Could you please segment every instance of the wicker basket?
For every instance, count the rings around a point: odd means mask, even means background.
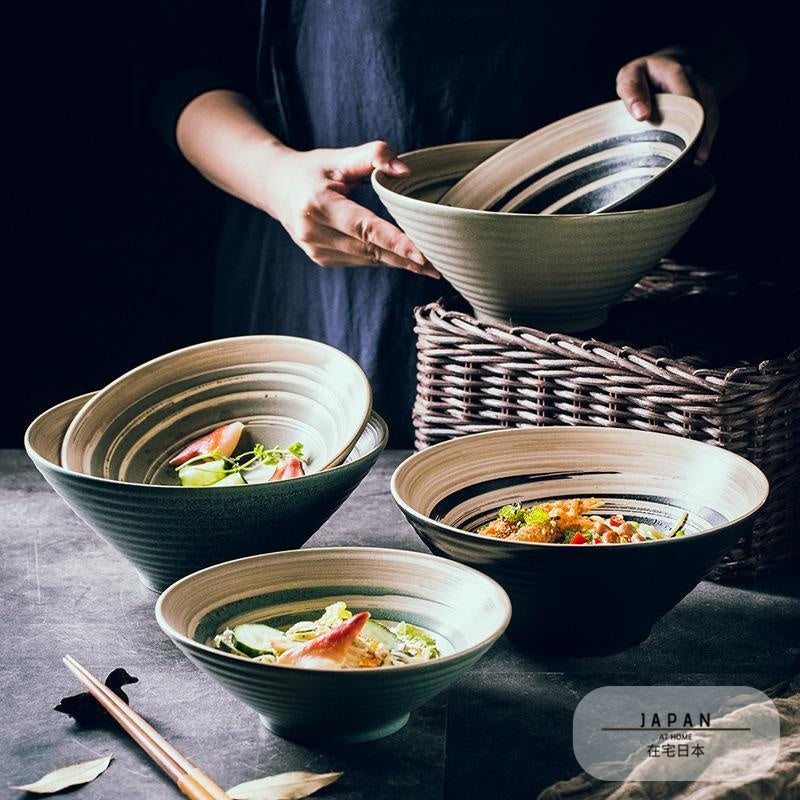
[[[800,478],[800,348],[780,357],[713,366],[713,352],[674,354],[669,344],[634,347],[521,328],[479,322],[472,316],[436,303],[415,310],[418,341],[418,391],[413,416],[418,449],[453,437],[507,427],[556,424],[616,426],[671,433],[725,447],[750,459],[764,471],[772,484],[770,498],[749,539],[740,541],[711,575],[718,579],[760,576],[799,562],[800,539],[795,528]],[[643,302],[700,295],[713,302],[724,297],[746,298],[756,312],[742,324],[749,327],[771,317],[758,307],[757,292],[776,288],[773,284],[757,284],[735,275],[705,271],[664,262],[636,287],[619,307],[627,318]],[[785,351],[786,334],[775,343]],[[798,289],[790,287],[796,302]]]

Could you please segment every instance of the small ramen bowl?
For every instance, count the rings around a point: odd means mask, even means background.
[[[134,566],[145,585],[158,592],[185,575],[212,564],[257,553],[298,548],[319,529],[365,477],[384,448],[389,435],[386,423],[374,412],[342,465],[304,477],[270,483],[217,488],[150,485],[99,478],[63,468],[59,462],[60,448],[67,429],[75,414],[92,398],[91,394],[69,400],[41,414],[29,427],[25,435],[25,448],[40,473],[80,518]]]
[[[563,118],[512,143],[473,168],[445,193],[440,202],[447,205],[480,210],[542,214],[593,214],[636,201],[639,208],[649,207],[648,197],[654,188],[692,152],[704,122],[703,106],[692,97],[661,93],[653,94],[653,118],[642,122],[634,119],[621,100],[605,103]]]
[[[218,427],[235,421],[245,422],[247,439],[271,447],[303,442],[308,473],[319,472],[344,461],[368,421],[372,401],[370,385],[359,365],[345,354],[324,343],[296,337],[266,335],[229,338],[195,345],[162,356],[129,371],[96,394],[75,416],[62,443],[61,462],[68,469],[97,477],[134,483],[178,484],[175,470],[169,466],[169,459],[191,442]]]
[[[764,474],[747,460],[722,448],[672,435],[626,429],[557,426],[509,429],[465,436],[430,447],[411,456],[396,469],[391,482],[392,497],[430,550],[481,570],[504,586],[515,609],[508,636],[524,647],[542,653],[589,655],[616,652],[646,640],[653,624],[677,604],[739,538],[751,530],[755,515],[767,498],[769,486]],[[687,511],[684,537],[625,544],[581,545],[527,542],[483,536],[476,530],[493,519],[503,505],[518,502],[527,507],[548,500],[593,496],[606,502],[597,515],[623,514],[626,519],[668,529]]]
[[[241,701],[258,712],[264,725],[279,736],[307,743],[363,742],[387,736],[406,725],[410,712],[444,690],[476,662],[502,634],[512,613],[508,597],[501,587],[481,573],[448,560],[408,551],[366,547],[336,547],[260,555],[215,566],[190,575],[168,588],[157,601],[156,618],[163,631],[190,660]],[[435,633],[440,643],[441,657],[410,665],[342,670],[263,664],[218,650],[207,643],[219,632],[238,623],[260,621],[282,628],[302,619],[316,619],[327,605],[342,599],[353,612],[368,610],[376,620],[411,622]]]

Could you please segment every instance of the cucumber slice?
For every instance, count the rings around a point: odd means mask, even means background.
[[[368,639],[375,641],[382,645],[390,651],[400,646],[400,641],[391,629],[379,622],[369,619],[364,626],[362,630],[361,635]]]
[[[281,631],[264,624],[253,623],[234,626],[233,633],[234,643],[236,647],[252,657],[274,652],[272,644],[275,639],[285,639],[285,634]]]
[[[243,657],[250,657],[236,646],[233,639],[233,632],[228,629],[214,638],[214,643],[217,648],[226,652]]]
[[[228,475],[215,483],[211,484],[212,488],[241,485],[246,485],[246,483],[239,472],[235,472]]]
[[[224,459],[218,459],[211,461],[188,465],[179,470],[178,475],[183,486],[202,487],[212,485],[225,478],[225,471],[226,463]]]

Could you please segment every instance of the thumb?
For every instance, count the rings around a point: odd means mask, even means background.
[[[346,182],[363,178],[369,175],[373,169],[377,169],[389,175],[401,176],[409,173],[408,167],[398,159],[390,146],[385,141],[374,141],[356,147],[346,148],[338,151],[338,157],[334,162],[334,179],[340,179]]]
[[[623,66],[617,74],[616,87],[617,94],[624,103],[631,116],[640,121],[650,118],[652,111],[652,105],[647,74],[647,61],[643,59],[638,59]]]

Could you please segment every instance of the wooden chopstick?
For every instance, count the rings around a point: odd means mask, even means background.
[[[180,790],[192,800],[230,800],[229,795],[189,761],[146,721],[126,703],[68,654],[62,660],[67,667],[120,725],[170,777],[178,786]]]

